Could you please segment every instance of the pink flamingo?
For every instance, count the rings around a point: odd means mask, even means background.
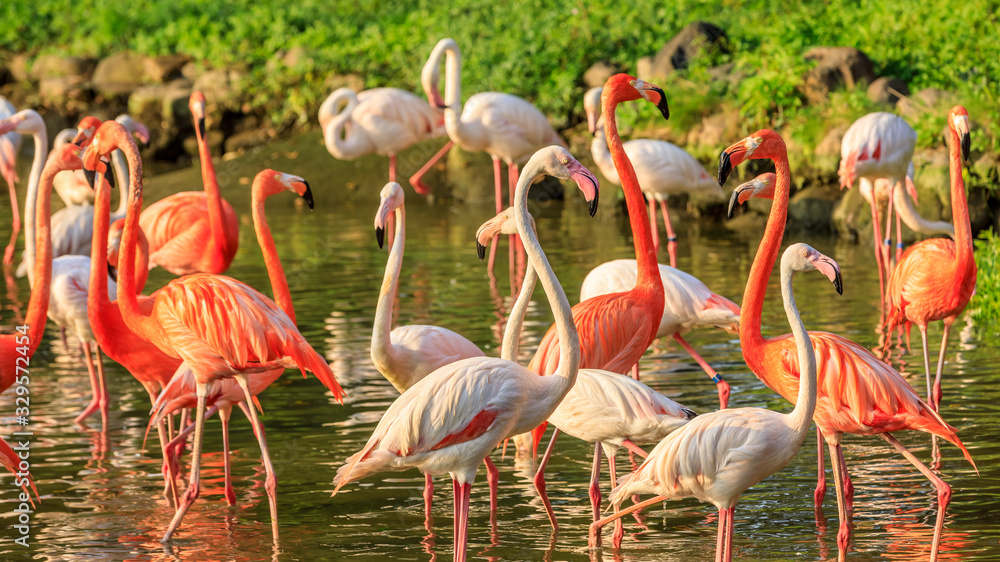
[[[430,106],[412,93],[394,88],[376,88],[356,93],[348,88],[341,88],[332,92],[320,107],[318,118],[323,131],[326,148],[336,159],[353,160],[372,152],[390,158],[389,182],[396,182],[396,164],[397,154],[413,145],[445,134],[443,113],[440,108]],[[411,183],[418,194],[427,195],[430,191],[420,183]],[[342,110],[340,105],[346,102]]]
[[[625,514],[665,500],[692,497],[714,504],[720,513],[716,547],[716,562],[731,561],[735,506],[745,490],[783,468],[795,455],[805,438],[817,403],[817,377],[816,358],[796,305],[792,289],[792,272],[818,270],[832,279],[839,293],[842,289],[839,268],[835,262],[807,245],[802,243],[789,246],[781,259],[781,283],[785,312],[792,330],[798,362],[802,367],[803,384],[799,385],[794,409],[786,415],[761,408],[743,408],[722,410],[700,416],[659,442],[640,467],[612,491],[611,502],[617,506],[633,494],[653,493],[658,495],[590,525],[589,540],[592,547],[600,544],[602,527],[611,521],[618,521]],[[615,535],[614,547],[620,547],[621,538]]]
[[[21,225],[15,184],[18,180],[16,169],[16,159],[22,139],[18,133],[10,132],[0,135],[0,173],[4,178],[8,185],[13,213],[12,232],[11,240],[4,250],[3,265],[12,265],[17,238],[20,231]],[[0,120],[5,120],[14,115],[18,110],[4,97],[0,95]]]
[[[886,323],[890,331],[899,326],[917,325],[921,332],[926,377],[928,401],[938,410],[941,399],[941,378],[951,325],[965,308],[975,291],[977,277],[967,199],[962,172],[962,161],[968,159],[970,143],[968,111],[962,106],[954,106],[948,116],[950,151],[951,202],[956,235],[955,241],[940,238],[923,241],[913,246],[905,252],[890,276],[888,284],[889,315]],[[944,327],[933,391],[931,387],[927,324],[942,319]]]
[[[815,496],[817,508],[821,505],[826,488],[820,435],[824,436],[830,448],[838,500],[839,523],[838,546],[842,553],[846,551],[849,539],[853,492],[840,444],[843,434],[879,435],[894,447],[936,486],[938,494],[939,506],[932,548],[935,557],[943,529],[944,516],[950,496],[950,487],[893,437],[890,432],[907,429],[919,430],[943,437],[961,449],[967,460],[975,467],[970,455],[956,434],[956,430],[945,422],[931,406],[923,402],[900,374],[863,347],[838,335],[824,332],[810,332],[810,338],[817,355],[819,381],[818,404],[814,417],[818,430],[818,448],[819,476]],[[719,180],[723,184],[733,167],[748,159],[770,159],[775,163],[776,181],[770,191],[773,202],[764,234],[753,263],[743,298],[740,328],[740,339],[745,361],[757,377],[769,387],[791,401],[798,393],[800,373],[792,351],[792,338],[778,337],[765,340],[761,334],[761,319],[767,282],[780,246],[786,221],[790,181],[790,172],[785,144],[780,135],[770,130],[761,130],[727,148],[720,157]],[[733,199],[743,199],[748,189],[733,192]]]
[[[654,444],[693,418],[696,414],[638,381],[618,374],[596,369],[579,369],[577,383],[573,386],[547,421],[563,432],[596,445],[589,493],[595,522],[599,517],[601,498],[599,479],[602,450],[608,458],[612,487],[617,483],[615,459],[618,450],[623,447],[645,458],[646,454],[637,444]],[[511,309],[507,322],[510,327],[504,334],[500,357],[517,362],[519,339],[528,305],[537,280],[535,270],[529,264],[517,299]],[[484,246],[498,234],[511,234],[517,231],[512,206],[483,224],[477,232],[480,258],[484,257]],[[553,529],[559,529],[548,496],[542,493],[541,497]],[[543,473],[553,450],[548,447],[536,473]],[[616,534],[623,531],[620,524],[616,524]]]
[[[634,139],[624,143],[624,150],[631,161],[643,193],[648,201],[651,231],[656,254],[659,248],[659,236],[656,224],[656,202],[660,207],[661,215],[668,237],[668,248],[670,267],[676,267],[676,252],[677,238],[670,221],[668,207],[668,196],[686,193],[699,195],[720,201],[724,200],[724,194],[719,185],[697,160],[681,148],[667,141],[648,139]],[[592,157],[603,175],[615,185],[621,185],[605,136],[596,134],[591,145]],[[588,129],[593,135],[601,126],[601,94],[604,87],[593,87],[584,96],[584,106],[588,121]]]
[[[119,123],[107,122],[98,129],[84,155],[85,168],[93,170],[100,157],[119,147],[125,153],[130,175],[128,211],[122,239],[120,261],[125,260],[120,275],[122,294],[119,304],[126,325],[141,337],[151,342],[166,353],[184,360],[194,373],[197,381],[197,406],[190,483],[163,538],[167,542],[199,494],[200,457],[208,386],[219,380],[234,377],[242,388],[248,402],[252,401],[247,378],[278,368],[295,368],[313,372],[338,400],[342,400],[342,391],[327,363],[309,346],[291,319],[268,298],[246,285],[222,275],[198,274],[175,279],[155,294],[151,309],[142,310],[136,298],[134,265],[139,217],[142,205],[142,164],[133,140]],[[250,408],[252,423],[260,446],[267,475],[265,486],[270,503],[273,538],[277,540],[276,480],[263,431],[254,409]]]
[[[45,124],[38,113],[30,109],[26,109],[4,118],[0,119],[0,171],[6,178],[11,190],[12,206],[14,210],[14,235],[5,250],[4,265],[12,265],[17,233],[21,226],[17,213],[17,203],[14,182],[17,178],[13,167],[17,149],[20,145],[20,134],[32,134],[34,141],[34,155],[29,176],[25,207],[26,230],[33,226],[34,207],[40,179],[48,154],[48,140]],[[33,236],[26,231],[25,239],[25,257],[35,255]],[[16,142],[7,136],[12,133],[17,134]]]
[[[95,194],[81,169],[58,174],[54,181],[54,189],[66,206],[93,205]],[[115,120],[122,124],[137,136],[141,143],[149,143],[150,135],[148,128],[127,114],[120,114]],[[67,128],[61,131],[54,137],[53,146],[57,147],[72,141],[80,130]],[[120,176],[124,169],[124,163],[116,152],[113,158],[116,175]],[[121,198],[117,215],[124,218],[125,198]],[[123,178],[121,183],[127,185],[127,179]]]
[[[150,243],[150,267],[160,266],[176,275],[185,275],[199,272],[220,274],[228,269],[237,251],[239,226],[237,217],[231,205],[221,196],[208,143],[205,134],[205,98],[201,92],[193,92],[189,101],[198,143],[204,191],[192,191],[176,193],[149,206],[143,213],[139,223]]]
[[[384,470],[418,469],[425,473],[451,473],[455,495],[455,561],[466,560],[467,530],[471,486],[480,463],[505,438],[528,431],[546,419],[574,384],[579,364],[579,340],[573,327],[569,304],[534,234],[527,226],[527,191],[533,181],[545,174],[575,180],[590,202],[597,202],[596,179],[562,147],[547,147],[537,152],[528,162],[515,190],[516,220],[530,261],[539,274],[557,321],[564,360],[553,377],[539,377],[511,360],[482,357],[467,358],[440,368],[412,386],[389,407],[365,446],[349,458],[336,474],[334,495],[347,483]]]

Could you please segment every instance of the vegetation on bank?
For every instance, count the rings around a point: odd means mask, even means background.
[[[978,268],[976,293],[968,306],[969,314],[980,328],[995,334],[1000,330],[1000,238],[994,232],[992,228],[983,232],[975,243],[977,268]]]

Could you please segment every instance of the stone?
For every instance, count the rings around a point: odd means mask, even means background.
[[[664,78],[675,70],[686,68],[691,61],[711,50],[718,52],[729,52],[729,40],[727,34],[722,28],[707,22],[695,21],[686,26],[665,45],[658,51],[653,60],[650,75],[651,79]]]
[[[1000,177],[1000,155],[993,153],[985,153],[970,166],[972,170],[979,175],[995,181]]]
[[[622,71],[619,68],[605,61],[600,61],[590,66],[585,72],[583,76],[584,83],[590,88],[603,86],[611,76],[612,76]]]
[[[866,54],[858,49],[851,47],[814,47],[805,53],[804,58],[810,61],[816,61],[817,65],[807,73],[804,79],[803,91],[811,103],[823,103],[830,92],[841,87],[852,89],[864,83],[870,83],[875,80],[874,65]]]
[[[721,146],[728,146],[733,131],[739,130],[739,113],[734,110],[726,110],[721,113],[714,114],[703,118],[701,123],[693,127],[687,137],[687,144],[696,145]]]
[[[28,55],[24,54],[15,54],[8,59],[6,66],[12,77],[14,82],[22,83],[29,81],[28,65],[29,59]]]
[[[201,75],[205,70],[200,64],[192,61],[183,65],[180,71],[183,77],[194,83]]]
[[[141,87],[133,92],[128,101],[128,111],[132,117],[148,126],[151,132],[151,138],[147,150],[158,158],[165,159],[175,159],[181,152],[178,141],[184,134],[192,131],[191,116],[187,103],[191,92],[191,83],[185,79],[181,78],[165,84]]]
[[[226,139],[224,143],[225,152],[235,152],[266,144],[275,138],[276,133],[273,129],[267,128],[262,128],[235,133]]]
[[[55,77],[47,77],[40,80],[38,90],[40,97],[48,103],[62,104],[70,100],[85,101],[89,101],[93,96],[93,92],[82,77],[78,76],[59,76]]]
[[[872,102],[890,105],[894,105],[902,99],[901,95],[907,97],[910,93],[909,89],[905,82],[897,78],[884,76],[877,79],[868,86],[867,95]]]
[[[109,97],[121,96],[129,94],[145,83],[145,57],[127,52],[119,52],[103,59],[98,63],[92,77],[93,88],[102,95]]]
[[[295,46],[291,48],[282,56],[281,61],[286,67],[294,69],[311,61],[307,50],[301,46]]]
[[[193,87],[194,91],[201,91],[205,96],[207,105],[233,109],[240,108],[241,87],[240,83],[245,76],[238,70],[214,69],[203,72],[194,82]]]
[[[710,68],[708,72],[713,81],[726,83],[731,87],[735,87],[747,77],[747,72],[743,70],[737,70],[735,62],[731,62]]]
[[[160,55],[146,58],[144,62],[147,76],[153,83],[164,83],[182,76],[182,68],[191,60],[188,56],[180,54],[175,54],[171,55]]]
[[[849,127],[845,124],[841,124],[829,130],[821,141],[816,147],[814,152],[817,157],[835,157],[839,159],[841,152],[841,146],[844,135]]]
[[[96,59],[74,56],[48,55],[40,55],[32,64],[29,76],[32,81],[39,82],[47,78],[74,77],[84,80],[89,78],[95,69]]]
[[[836,231],[832,216],[836,202],[840,197],[839,189],[831,191],[828,186],[822,186],[816,185],[800,191],[790,198],[788,212],[789,222],[798,228],[817,234],[825,233],[830,235]]]

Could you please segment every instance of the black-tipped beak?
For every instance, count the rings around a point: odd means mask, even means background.
[[[595,192],[595,196],[592,200],[588,201],[588,211],[591,217],[595,216],[598,207],[599,199],[599,191]]]
[[[202,138],[205,138],[205,118],[201,117],[196,120],[196,127],[198,135]]]
[[[730,155],[727,151],[723,151],[720,155],[720,159],[718,171],[718,179],[720,186],[723,186],[726,182],[733,169]]]
[[[657,107],[660,111],[665,120],[669,120],[669,109],[666,97],[662,89],[656,87],[652,88],[659,94],[660,98],[659,102],[657,103]]]
[[[477,241],[477,253],[479,261],[483,261],[485,257],[486,253],[486,246],[485,246],[481,244]]]
[[[96,176],[97,172],[95,171],[84,168],[84,174],[89,185],[92,190],[96,190],[95,188],[96,180]]]
[[[841,274],[838,268],[834,281],[835,288],[839,295],[843,295],[843,283]]]
[[[116,178],[115,173],[111,169],[109,165],[108,172],[105,178],[109,185],[112,189],[116,188]]]
[[[738,188],[734,190],[731,196],[728,208],[727,217],[728,219],[732,219],[735,215],[735,211],[740,205],[739,199],[739,195],[742,189]]]
[[[443,110],[447,109],[448,107],[446,104],[442,103],[438,103],[434,105],[435,108]]]
[[[963,133],[961,136],[961,148],[964,161],[968,161],[971,145],[971,137],[969,133]]]
[[[111,264],[109,262],[107,265],[108,274],[111,278],[111,279],[117,283],[118,282],[117,273],[117,268]]]
[[[302,196],[306,202],[311,211],[314,209],[314,202],[311,190],[309,184],[303,180],[302,182],[305,186],[305,190]]]
[[[382,227],[376,227],[375,230],[376,238],[379,248],[383,248],[385,231]]]

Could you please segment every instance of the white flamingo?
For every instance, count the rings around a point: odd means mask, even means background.
[[[334,495],[347,483],[381,471],[415,468],[431,474],[450,473],[454,482],[455,498],[455,561],[466,560],[467,528],[471,486],[480,463],[503,439],[531,430],[547,418],[575,383],[580,357],[579,341],[566,297],[537,240],[527,225],[527,191],[533,181],[546,173],[561,179],[575,179],[590,201],[596,198],[596,179],[562,147],[549,147],[537,152],[528,162],[516,188],[516,217],[529,259],[538,272],[555,315],[563,359],[553,376],[540,377],[514,362],[502,359],[479,357],[465,359],[440,368],[412,386],[389,407],[365,446],[336,472]]]
[[[840,291],[840,272],[835,262],[807,245],[799,243],[788,247],[781,258],[781,285],[786,314],[795,339],[802,379],[794,409],[787,415],[760,408],[726,409],[699,416],[660,442],[636,471],[626,477],[612,492],[610,499],[616,506],[634,494],[658,494],[653,498],[636,504],[611,516],[591,523],[589,537],[591,547],[600,544],[600,529],[608,523],[636,510],[664,500],[691,497],[714,504],[719,511],[719,522],[716,561],[731,560],[734,507],[745,490],[784,467],[799,449],[809,428],[817,399],[817,372],[815,355],[804,325],[796,307],[791,284],[794,271],[819,270],[830,278]],[[620,539],[616,536],[615,547],[620,546]]]
[[[16,189],[15,185],[18,179],[16,172],[16,159],[21,143],[21,137],[16,131],[0,135],[0,173],[8,184],[13,214],[11,239],[4,252],[3,265],[10,265],[13,261],[16,242],[21,226]],[[4,120],[14,115],[18,110],[4,97],[0,95],[0,120]]]

